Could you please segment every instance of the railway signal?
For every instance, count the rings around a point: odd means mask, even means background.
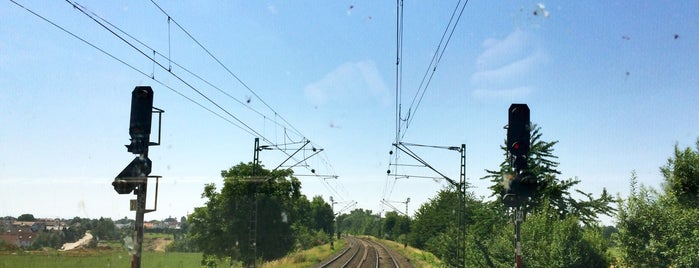
[[[527,169],[527,160],[530,150],[530,130],[531,126],[530,119],[530,112],[529,107],[525,104],[512,104],[509,109],[507,133],[507,144],[508,150],[511,156],[512,165],[517,169]]]
[[[136,154],[147,154],[148,148],[150,144],[150,138],[152,118],[153,97],[154,95],[152,88],[148,86],[137,86],[132,92],[131,107],[129,133],[131,137],[131,145],[126,145],[127,151]]]
[[[112,185],[118,194],[129,194],[133,192],[138,198],[132,201],[132,207],[136,212],[136,216],[134,229],[134,250],[132,254],[132,268],[140,268],[143,237],[143,230],[144,214],[157,210],[158,180],[161,176],[150,176],[152,166],[152,162],[148,157],[148,152],[149,146],[160,145],[160,126],[158,129],[158,142],[150,142],[152,118],[153,113],[159,113],[159,126],[161,121],[161,116],[164,111],[153,107],[153,91],[151,87],[147,86],[137,86],[132,92],[130,118],[129,130],[130,140],[130,144],[126,145],[127,151],[137,155],[116,177],[112,183]],[[146,197],[148,182],[148,178],[156,178],[155,197],[155,205],[153,209],[146,209]]]
[[[506,177],[502,200],[506,207],[514,207],[515,216],[514,220],[515,228],[515,235],[514,239],[515,249],[515,267],[518,268],[522,267],[522,259],[520,239],[520,228],[523,221],[525,212],[522,204],[529,198],[534,195],[538,187],[537,176],[529,171],[528,160],[530,152],[531,127],[529,107],[525,104],[512,104],[508,110],[507,143],[507,148],[511,165],[514,169],[514,173]]]
[[[129,194],[137,188],[139,184],[144,182],[144,180],[138,178],[146,178],[150,173],[152,164],[151,160],[146,157],[141,157],[139,156],[134,159],[126,168],[119,173],[115,179],[112,184],[116,192],[120,194]]]

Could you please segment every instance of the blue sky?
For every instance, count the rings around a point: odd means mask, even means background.
[[[238,163],[251,161],[254,136],[265,136],[264,144],[297,141],[304,136],[325,152],[306,161],[317,173],[338,175],[337,180],[300,176],[306,196],[320,195],[376,211],[390,209],[380,204],[381,199],[401,201],[411,197],[410,211],[447,185],[444,181],[414,178],[395,180],[385,175],[395,135],[396,5],[394,1],[235,1],[215,2],[185,1],[157,3],[262,99],[256,98],[182,31],[155,6],[148,1],[84,1],[76,2],[225,91],[226,95],[173,66],[172,70],[251,128],[246,131],[205,110],[164,86],[169,86],[229,119],[234,120],[175,78],[65,2],[16,1],[138,69],[144,76],[8,1],[0,4],[0,143],[0,215],[34,214],[40,217],[134,217],[127,204],[133,196],[117,195],[110,183],[134,156],[127,152],[130,93],[137,85],[151,85],[155,92],[154,106],[164,109],[162,145],[150,149],[154,175],[162,175],[157,211],[147,215],[146,220],[179,217],[204,204],[200,197],[204,183],[221,183],[220,171]],[[656,1],[652,2],[586,1],[469,1],[420,105],[404,135],[404,142],[450,146],[467,145],[467,177],[476,195],[489,197],[484,169],[496,169],[501,160],[508,106],[512,103],[528,103],[532,121],[541,127],[545,140],[559,140],[555,150],[560,162],[561,178],[579,177],[579,189],[598,195],[603,188],[626,196],[631,170],[636,170],[641,183],[659,188],[662,178],[658,170],[672,154],[674,145],[693,146],[699,134],[697,100],[699,56],[699,3],[688,1]],[[409,106],[457,2],[453,1],[404,1],[402,106]],[[452,151],[417,149],[422,157],[452,178],[458,178],[459,154]],[[284,161],[281,151],[262,151],[261,160],[269,169]],[[413,175],[434,175],[425,169],[402,170]],[[164,66],[172,65],[163,57],[155,57]],[[297,168],[296,174],[310,174],[306,168]],[[401,156],[400,163],[410,163],[409,158]]]

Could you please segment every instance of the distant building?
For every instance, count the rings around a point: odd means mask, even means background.
[[[0,240],[4,241],[7,244],[14,245],[20,247],[30,247],[41,233],[44,231],[57,231],[61,230],[67,226],[65,222],[57,219],[39,219],[35,221],[18,221],[15,219],[4,218],[0,223]]]
[[[27,247],[31,246],[38,236],[38,231],[33,231],[31,226],[19,225],[13,225],[8,227],[7,227],[5,231],[0,234],[0,239],[6,243],[20,247]]]

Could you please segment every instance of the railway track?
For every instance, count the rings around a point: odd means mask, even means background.
[[[397,268],[404,267],[411,267],[408,265],[402,265],[399,259],[392,250],[388,249],[382,244],[366,238],[352,237],[347,237],[348,245],[345,249],[335,256],[318,266],[320,268],[328,268],[363,267],[393,267]]]

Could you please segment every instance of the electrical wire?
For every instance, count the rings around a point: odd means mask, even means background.
[[[74,3],[70,0],[64,0],[70,4],[76,9],[97,23],[116,37],[156,64],[158,66],[164,70],[169,70],[167,68],[152,57],[147,54],[138,48],[133,44],[98,20],[90,14],[79,5]],[[169,71],[170,74],[202,97],[228,115],[240,124],[258,136],[262,136],[261,134],[252,128],[212,99],[195,87],[176,74]]]
[[[213,59],[245,88],[259,100],[269,109],[275,113],[275,114],[280,114],[266,102],[250,87],[244,82],[214,55],[200,42],[191,34],[175,20],[162,8],[153,0],[151,0],[151,4],[152,3],[178,27],[199,46]],[[279,115],[279,118],[288,125],[291,129],[295,131],[298,135],[303,136],[300,131],[291,124],[283,117]]]
[[[290,123],[274,109],[266,102],[249,86],[240,78],[234,73],[199,41],[176,20],[159,5],[153,0],[151,1],[162,13],[168,17],[168,22],[172,21],[181,30],[204,51],[213,59],[236,80],[262,103],[271,111],[275,114],[275,117],[279,117],[287,125],[283,126],[286,130],[286,126],[292,129],[298,136],[305,137],[295,126]],[[269,139],[265,138],[263,135],[259,135],[267,142],[272,143]],[[277,147],[279,149],[283,151],[281,148]],[[271,121],[276,123],[276,121]]]
[[[408,129],[414,118],[422,101],[440,62],[468,3],[468,0],[464,1],[462,6],[462,0],[459,0],[451,14],[450,18],[437,46],[428,67],[408,108],[405,118],[402,117],[402,69],[403,21],[403,0],[397,0],[396,15],[396,114],[396,137],[393,146],[396,150],[389,159],[389,165],[383,192],[384,198],[391,195],[399,175],[398,170],[399,166],[408,166],[398,164],[400,152],[405,152],[407,155],[421,163],[420,167],[425,167],[434,171],[452,183],[450,179],[432,167],[425,161],[409,149],[405,145],[454,150],[458,147],[437,146],[417,144],[410,144],[402,142]],[[409,176],[411,177],[434,178],[427,176]],[[391,173],[391,167],[395,172]],[[391,177],[394,177],[391,185]],[[404,125],[401,124],[405,121]]]
[[[108,21],[92,12],[76,2],[66,0],[67,3],[88,17],[152,62],[160,68],[164,70],[229,116],[239,123],[237,123],[230,119],[216,112],[156,78],[153,74],[149,75],[143,71],[72,32],[13,0],[9,0],[14,4],[84,43],[126,66],[142,75],[150,78],[154,81],[216,116],[236,127],[253,136],[258,136],[268,142],[272,143],[271,141],[228,111],[215,101],[206,95],[183,78],[172,71],[172,63],[186,72],[210,86],[215,88],[229,97],[244,105],[254,112],[266,118],[262,113],[242,103],[242,102],[200,76],[181,65],[171,60],[171,55],[165,56]],[[274,120],[273,122],[278,126],[284,127],[284,133],[285,137],[292,141],[286,130],[288,125],[297,135],[303,136],[298,130],[275,111],[265,103],[265,105],[287,124],[287,127]],[[150,56],[123,36],[113,30],[114,29],[127,36],[142,46],[147,48],[152,51],[154,56]],[[335,188],[319,176],[315,176],[322,180],[327,189],[341,199],[346,199]],[[326,169],[331,171],[335,174],[331,165],[326,160],[328,155],[324,154],[325,158],[322,158]],[[166,67],[155,58],[156,55],[168,59],[168,67]],[[290,154],[277,145],[271,145],[288,155]],[[249,90],[252,90],[234,75],[230,73]],[[178,23],[169,17],[168,22],[172,20],[184,31]],[[343,186],[338,181],[339,187]],[[310,170],[310,166],[305,168]],[[200,45],[202,44],[195,40]]]
[[[137,38],[129,34],[119,27],[83,6],[78,3],[74,3],[77,5],[81,7],[81,8],[119,32],[125,35],[147,49],[153,51],[153,53],[166,59],[167,59],[169,64],[173,64],[177,67],[218,91],[253,112],[267,120],[266,115],[250,106],[245,102],[233,96],[224,90],[220,87],[215,85],[187,68],[176,62],[171,60],[171,55],[166,56],[143,42]],[[274,120],[268,120],[276,125],[282,127],[286,127],[278,122]],[[167,71],[172,72],[171,66],[168,66]],[[168,25],[172,19],[168,16]]]
[[[174,77],[204,98],[212,104],[227,114],[237,122],[245,127],[243,130],[255,136],[260,137],[268,143],[273,144],[272,146],[278,149],[291,157],[288,152],[285,151],[277,145],[275,145],[267,138],[234,115],[219,104],[192,85],[157,61],[157,60],[147,54],[130,42],[94,17],[85,9],[80,5],[69,0],[65,0],[76,9],[94,21],[131,47],[150,60],[160,67],[161,69],[166,70]],[[173,22],[177,23],[173,19]]]
[[[403,139],[410,125],[411,124],[429,86],[434,75],[448,45],[468,3],[468,0],[464,1],[463,5],[461,5],[462,0],[459,0],[452,13],[449,21],[444,31],[430,63],[414,96],[408,109],[408,114],[403,132],[400,139]],[[459,8],[461,9],[458,14],[454,22],[454,19]],[[448,38],[447,33],[449,33]]]
[[[45,17],[24,6],[13,0],[9,0],[11,2],[33,15],[39,18],[64,32],[73,37],[113,59],[128,67],[133,70],[153,80],[177,94],[191,102],[233,125],[247,132],[247,130],[238,125],[229,119],[221,115],[210,109],[193,99],[189,97],[175,89],[163,83],[162,81],[155,79],[149,75],[130,64],[99,47],[93,44],[85,39],[80,37],[74,33],[57,24]]]

